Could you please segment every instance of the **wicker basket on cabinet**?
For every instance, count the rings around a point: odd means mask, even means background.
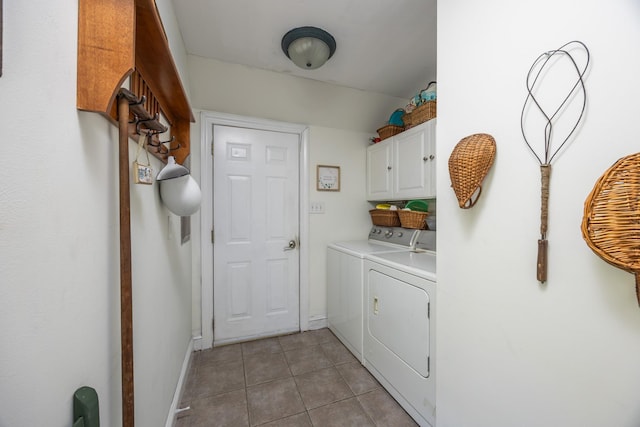
[[[421,105],[417,107],[409,113],[407,113],[403,116],[403,120],[406,128],[410,128],[418,125],[432,119],[436,117],[437,107],[436,100],[428,101]]]
[[[377,129],[377,133],[378,133],[381,140],[383,140],[399,133],[403,132],[406,129],[402,126],[391,125],[387,125]]]
[[[369,211],[373,224],[375,225],[391,227],[398,227],[401,225],[397,210],[379,209],[373,209]]]
[[[417,229],[422,230],[427,228],[426,224],[427,212],[414,211],[404,210],[399,210],[398,214],[402,228],[406,228]]]

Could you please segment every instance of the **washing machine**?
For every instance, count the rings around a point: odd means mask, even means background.
[[[328,327],[362,364],[364,363],[363,354],[363,301],[364,279],[364,260],[367,255],[397,252],[409,252],[414,244],[418,231],[399,227],[386,227],[374,226],[370,229],[367,239],[330,243],[327,249],[327,299]]]
[[[436,258],[435,245],[435,231],[420,231],[413,251],[370,254],[365,257],[364,264],[365,288],[363,302],[364,319],[363,352],[364,365],[420,426],[435,426],[436,399],[435,392],[435,367]]]

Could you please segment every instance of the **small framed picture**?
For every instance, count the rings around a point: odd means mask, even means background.
[[[153,171],[150,165],[144,165],[140,164],[136,161],[133,163],[134,181],[137,184],[145,184],[149,185],[153,183]]]
[[[317,168],[317,191],[340,191],[340,166],[318,165]]]

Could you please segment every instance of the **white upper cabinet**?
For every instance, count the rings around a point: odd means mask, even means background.
[[[367,147],[367,200],[374,201],[382,201],[432,198],[436,198],[435,151],[435,132],[436,118],[426,122],[371,146]]]
[[[393,146],[393,137],[367,147],[367,200],[390,200],[392,196]]]

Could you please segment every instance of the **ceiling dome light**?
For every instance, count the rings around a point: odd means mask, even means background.
[[[306,26],[293,29],[286,33],[283,38],[281,43],[282,49],[286,56],[292,60],[298,67],[305,69],[316,69],[323,65],[334,53],[336,49],[336,43],[334,38],[330,34],[323,30],[315,27]]]

